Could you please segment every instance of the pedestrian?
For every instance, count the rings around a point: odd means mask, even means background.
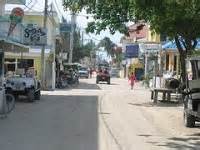
[[[91,67],[89,71],[90,77],[91,78],[92,78],[93,70]]]
[[[131,87],[132,90],[136,79],[135,74],[134,75],[133,71],[129,77],[129,80]]]

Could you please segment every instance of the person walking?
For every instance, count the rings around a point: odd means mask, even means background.
[[[129,77],[129,81],[131,86],[131,90],[133,90],[133,88],[136,78],[134,73],[132,72],[130,76]]]
[[[93,70],[91,67],[89,70],[90,78],[92,78]]]

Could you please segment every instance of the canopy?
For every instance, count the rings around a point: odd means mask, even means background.
[[[0,49],[2,49],[6,52],[20,53],[21,52],[28,52],[29,51],[29,47],[22,44],[18,43],[8,40],[0,40]]]
[[[171,41],[169,41],[162,44],[162,49],[166,49],[177,50],[177,46],[176,45],[175,40]],[[198,39],[197,42],[196,48],[194,49],[200,49],[200,39]],[[183,49],[185,49],[182,43],[181,45]]]

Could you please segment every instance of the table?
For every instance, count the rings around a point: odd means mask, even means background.
[[[158,98],[158,94],[159,92],[163,94],[162,96],[162,100],[165,100],[170,101],[171,99],[171,93],[174,93],[175,91],[175,89],[160,88],[153,88],[155,89],[151,89],[151,99],[155,102],[153,103],[157,103]]]

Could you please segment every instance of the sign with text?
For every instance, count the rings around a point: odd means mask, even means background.
[[[66,23],[62,23],[61,25],[60,23],[60,32],[62,33],[69,32],[67,33],[71,32],[71,25]]]
[[[146,51],[159,51],[161,49],[161,45],[159,44],[146,44],[145,42],[144,47]]]
[[[128,58],[137,58],[139,54],[139,45],[137,44],[130,44],[132,45],[128,45],[126,46],[125,57]]]
[[[46,29],[36,26],[34,26],[28,25],[24,30],[24,44],[29,45],[36,45],[34,46],[46,45],[47,43],[47,33]]]
[[[9,4],[21,4],[25,5],[26,4],[26,0],[7,0],[6,3]]]

